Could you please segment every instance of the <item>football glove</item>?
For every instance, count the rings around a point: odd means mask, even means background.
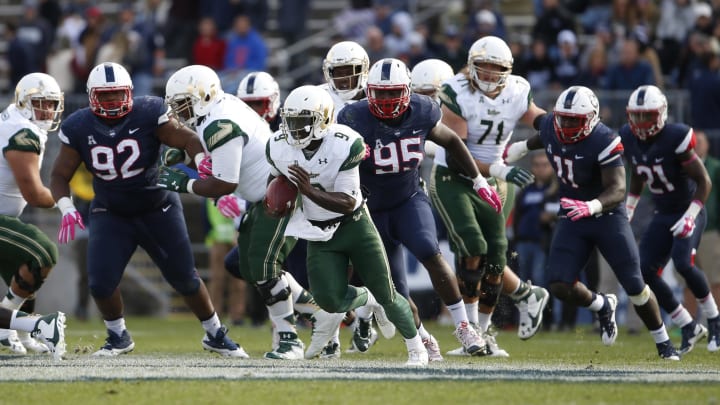
[[[519,167],[511,166],[507,166],[501,163],[494,163],[489,166],[490,175],[499,179],[510,182],[522,188],[534,183],[534,175],[527,170]]]
[[[478,175],[473,181],[473,188],[480,198],[487,202],[497,213],[500,213],[502,209],[502,203],[495,189],[489,185],[487,181],[482,175]]]
[[[188,175],[184,171],[177,169],[164,166],[159,167],[160,172],[158,182],[158,186],[168,189],[168,190],[180,193],[188,193],[191,182],[191,180]]]
[[[78,225],[80,229],[86,229],[80,214],[76,209],[72,201],[69,197],[63,197],[58,200],[57,205],[63,215],[58,235],[58,243],[65,244],[75,239],[75,225]]]
[[[199,162],[196,161],[198,175],[199,175],[200,179],[204,179],[212,176],[212,160],[210,155],[204,155]]]
[[[639,195],[628,193],[625,206],[627,212],[628,220],[631,221],[634,215],[634,212],[639,201],[640,197]]]
[[[564,197],[560,199],[560,204],[563,209],[569,210],[566,216],[571,220],[574,221],[597,214],[598,213],[602,212],[602,205],[599,200],[596,199],[589,201],[574,200],[569,198]]]
[[[698,200],[694,200],[683,215],[670,229],[674,237],[679,238],[688,238],[694,233],[695,225],[695,219],[703,207],[703,203]]]
[[[239,217],[243,214],[245,202],[238,197],[232,194],[222,196],[216,200],[216,205],[219,211],[224,217],[232,219]]]

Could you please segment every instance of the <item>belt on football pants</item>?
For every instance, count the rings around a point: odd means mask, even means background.
[[[349,214],[326,220],[308,220],[312,225],[321,229],[325,230],[334,226],[337,224],[341,224],[350,219],[356,214],[362,210],[365,204],[364,200],[363,203],[351,213]]]

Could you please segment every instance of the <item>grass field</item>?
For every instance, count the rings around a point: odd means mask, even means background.
[[[203,351],[199,343],[203,333],[199,324],[187,315],[176,315],[166,319],[130,318],[127,322],[137,346],[132,354],[110,359],[93,358],[88,354],[103,344],[105,332],[100,320],[84,323],[69,319],[67,331],[68,354],[63,362],[55,362],[44,356],[18,357],[3,352],[0,358],[0,404],[39,402],[125,404],[285,404],[455,404],[526,403],[530,404],[603,403],[720,404],[720,353],[708,353],[703,343],[679,362],[660,361],[648,333],[635,336],[621,332],[614,347],[603,346],[598,336],[589,329],[579,329],[574,333],[540,333],[529,341],[520,341],[513,331],[501,331],[497,342],[512,355],[506,359],[482,358],[450,358],[421,370],[409,370],[402,367],[406,357],[404,342],[398,336],[391,340],[382,339],[366,354],[344,354],[341,360],[281,362],[261,359],[270,344],[269,328],[234,327],[229,334],[251,354],[251,360],[224,359]],[[449,327],[427,324],[445,352],[458,346]],[[309,330],[301,330],[301,338],[309,344]],[[343,329],[342,342],[347,345],[349,333]]]

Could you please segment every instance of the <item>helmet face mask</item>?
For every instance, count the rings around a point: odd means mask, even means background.
[[[64,95],[55,79],[48,75],[43,73],[32,73],[23,77],[17,84],[15,94],[15,103],[16,107],[21,114],[43,130],[49,132],[56,130],[59,126],[64,108]]]
[[[166,85],[165,103],[171,108],[170,115],[184,125],[191,127],[196,127],[199,118],[208,114],[212,105],[223,94],[219,78],[215,72],[207,66],[199,65],[190,65],[179,70],[170,76]]]
[[[123,66],[116,63],[107,62],[96,66],[91,72],[88,78],[87,85],[87,90],[89,98],[90,108],[95,115],[108,119],[117,119],[126,115],[132,110],[133,102],[132,93],[133,85],[129,74]]]
[[[336,44],[329,50],[323,63],[323,71],[325,79],[332,90],[345,100],[350,100],[354,98],[366,88],[369,66],[369,58],[366,51],[358,43],[351,41],[343,41]]]
[[[285,133],[288,144],[298,149],[305,149],[312,141],[322,139],[326,134],[326,130],[332,121],[334,114],[334,104],[329,94],[324,90],[316,86],[306,85],[294,89],[288,96],[281,111],[281,130]]]
[[[554,112],[554,127],[556,135],[561,142],[566,144],[575,143],[589,136],[595,127],[599,122],[599,103],[594,93],[588,88],[581,86],[572,86],[561,93],[556,102]]]
[[[238,87],[237,96],[242,100],[268,122],[273,120],[277,114],[280,103],[280,95],[279,86],[276,80],[269,74],[265,72],[253,72],[243,78]]]
[[[628,122],[632,132],[638,139],[645,140],[652,138],[663,129],[667,120],[667,99],[660,89],[655,86],[648,85],[646,86],[641,86],[632,93],[628,101],[626,109]]]
[[[391,58],[386,58],[375,63],[370,70],[368,77],[367,93],[368,105],[372,114],[378,118],[383,119],[393,119],[398,117],[406,111],[410,102],[411,91],[410,86],[411,80],[409,71],[405,64],[399,60]]]
[[[512,70],[513,62],[512,52],[505,42],[500,38],[492,36],[486,36],[476,41],[471,47],[468,54],[468,63],[469,76],[475,86],[484,93],[491,94],[504,87],[506,81]]]

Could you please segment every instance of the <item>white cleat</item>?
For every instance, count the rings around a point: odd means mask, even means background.
[[[536,286],[531,286],[529,293],[515,304],[519,312],[518,337],[524,340],[532,338],[538,332],[543,320],[543,313],[549,299],[549,292],[544,288]]]
[[[497,343],[495,338],[495,334],[490,332],[483,333],[483,337],[486,343],[485,356],[490,357],[509,357],[508,352],[500,348]]]
[[[477,326],[464,321],[459,324],[453,334],[455,335],[462,345],[462,351],[471,355],[483,355],[486,344],[484,340],[478,332]],[[448,355],[454,355],[456,354],[451,354],[457,350],[454,350],[448,353]]]
[[[428,354],[424,347],[419,348],[408,351],[408,360],[405,364],[405,366],[410,367],[416,367],[418,368],[427,367],[429,361]]]
[[[19,339],[17,332],[15,330],[5,329],[0,329],[0,348],[3,348],[13,353],[24,355],[28,353],[26,349]]]
[[[430,362],[438,362],[444,360],[438,343],[434,336],[430,335],[430,337],[422,340],[424,346],[428,354],[428,358]]]
[[[66,345],[64,331],[66,326],[65,323],[66,318],[64,312],[57,312],[42,317],[35,323],[35,328],[30,334],[30,336],[44,342],[47,347],[52,354],[55,360],[61,360],[66,352]]]
[[[304,360],[304,345],[295,332],[279,332],[280,339],[278,347],[272,351],[265,353],[264,357],[267,359],[280,360]]]
[[[615,315],[617,303],[617,297],[613,294],[604,294],[608,301],[608,308],[604,313],[599,312],[597,313],[601,331],[601,338],[604,345],[613,345],[617,336],[617,326],[615,318]]]
[[[329,313],[323,310],[319,310],[314,313],[312,318],[313,326],[311,342],[305,353],[305,359],[311,359],[319,356],[331,340],[335,333],[338,329],[345,315],[344,313]]]
[[[19,339],[23,346],[30,351],[37,353],[46,353],[51,350],[43,343],[31,337],[29,332],[25,332],[19,331],[18,334]]]
[[[388,319],[384,309],[382,306],[378,305],[374,310],[375,319],[377,323],[381,333],[386,339],[390,339],[394,337],[396,332],[396,326]]]

